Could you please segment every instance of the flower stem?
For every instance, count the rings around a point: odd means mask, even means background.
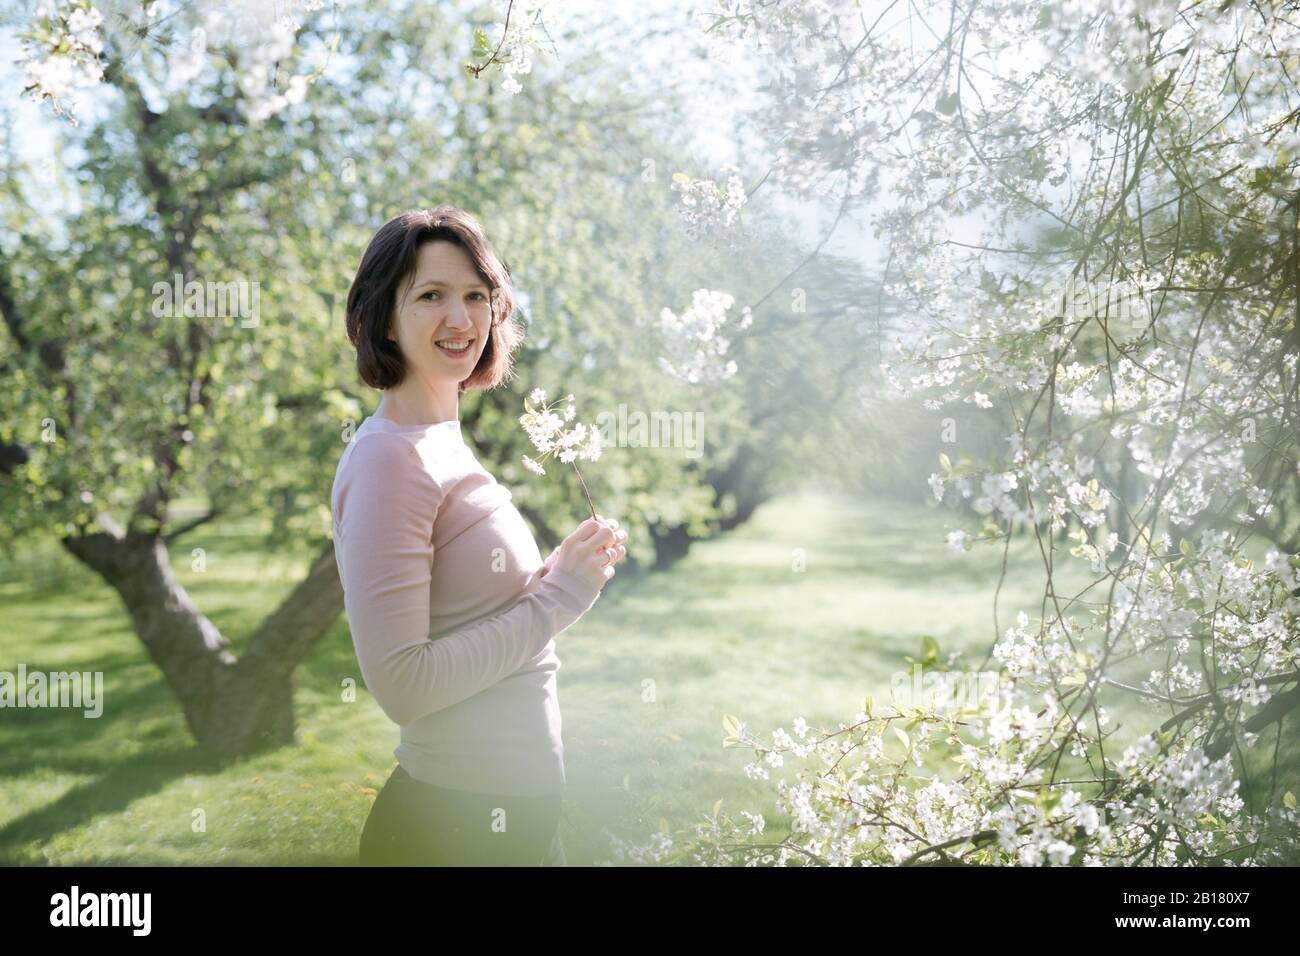
[[[595,519],[597,516],[585,483],[577,466],[576,458],[573,466],[581,484],[585,496],[593,519]]]

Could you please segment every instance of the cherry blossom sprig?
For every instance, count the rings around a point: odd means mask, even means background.
[[[593,518],[597,516],[585,483],[577,466],[577,459],[595,461],[601,456],[600,430],[580,422],[567,429],[564,424],[573,420],[577,414],[573,393],[551,403],[546,403],[546,390],[535,387],[525,398],[525,412],[519,420],[540,455],[535,459],[523,454],[521,463],[536,475],[545,475],[543,461],[554,454],[561,462],[573,464]],[[565,405],[561,413],[552,409],[561,404]]]
[[[685,173],[678,172],[673,175],[671,188],[681,196],[680,212],[684,221],[688,237],[694,242],[712,233],[724,233],[733,226],[740,211],[747,203],[748,195],[738,174],[738,166],[728,164],[721,167],[721,172],[727,176],[723,184],[707,179],[695,179]]]
[[[476,78],[495,62],[499,65],[504,79],[502,86],[503,91],[513,96],[523,90],[517,76],[530,74],[532,70],[532,49],[538,45],[536,31],[546,32],[542,18],[548,11],[551,0],[508,0],[503,21],[492,24],[492,35],[481,29],[475,31],[474,57],[483,61],[464,64],[468,73]]]

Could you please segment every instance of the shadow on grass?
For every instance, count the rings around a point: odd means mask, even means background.
[[[29,842],[41,843],[102,815],[124,811],[134,800],[154,794],[176,777],[196,772],[218,774],[227,766],[204,754],[196,746],[149,753],[115,762],[115,766],[104,775],[73,788],[55,801],[11,821],[0,829],[0,863],[11,863],[14,847]]]
[[[138,725],[150,719],[175,717],[180,721],[179,706],[170,690],[162,681],[145,681],[124,695],[115,695],[111,702],[116,716],[108,716],[108,709],[100,718],[87,718],[77,711],[70,715],[67,708],[15,708],[6,719],[5,735],[0,736],[0,779],[23,775],[43,766],[71,773],[100,773],[115,766],[121,757],[113,749],[95,746],[100,739],[121,739],[123,726],[137,727],[128,735],[137,742],[155,735],[138,729]],[[70,718],[81,723],[73,732],[68,723]]]
[[[217,778],[244,760],[266,755],[266,750],[231,758],[216,758],[194,743],[173,692],[139,644],[132,651],[108,650],[53,667],[26,661],[28,673],[75,670],[104,672],[103,715],[86,719],[78,709],[43,707],[10,710],[0,732],[0,789],[6,789],[5,781],[31,780],[37,774],[91,776],[58,798],[0,825],[0,864],[14,864],[21,853],[24,864],[43,864],[30,856],[33,848],[93,820],[126,812],[133,803],[163,791],[175,779],[195,773]],[[345,621],[341,618],[325,639],[315,646],[295,672],[295,706],[298,736],[313,724],[314,707],[301,703],[305,692],[337,691],[341,676],[360,678]],[[305,865],[340,865],[334,857],[298,861]],[[120,861],[125,865],[141,865],[147,862],[136,852]],[[113,865],[113,858],[96,859],[96,865]],[[127,748],[144,753],[124,753]]]

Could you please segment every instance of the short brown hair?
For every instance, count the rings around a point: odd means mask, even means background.
[[[427,242],[446,240],[465,248],[481,279],[489,287],[492,313],[491,332],[473,372],[458,385],[461,393],[469,388],[495,388],[513,375],[513,353],[523,339],[524,331],[514,318],[515,303],[509,268],[496,254],[475,217],[463,209],[445,204],[429,209],[408,210],[388,221],[372,238],[365,251],[348,294],[346,308],[346,332],[357,352],[356,365],[361,379],[372,388],[385,389],[398,385],[405,376],[405,364],[397,342],[388,339],[399,285],[412,276],[419,249]]]

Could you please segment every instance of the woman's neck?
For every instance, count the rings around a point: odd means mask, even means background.
[[[378,416],[391,420],[400,425],[427,425],[452,420],[458,420],[458,405],[454,392],[451,400],[449,412],[446,401],[439,402],[436,397],[426,391],[414,396],[407,394],[400,385],[384,392],[376,412]]]

